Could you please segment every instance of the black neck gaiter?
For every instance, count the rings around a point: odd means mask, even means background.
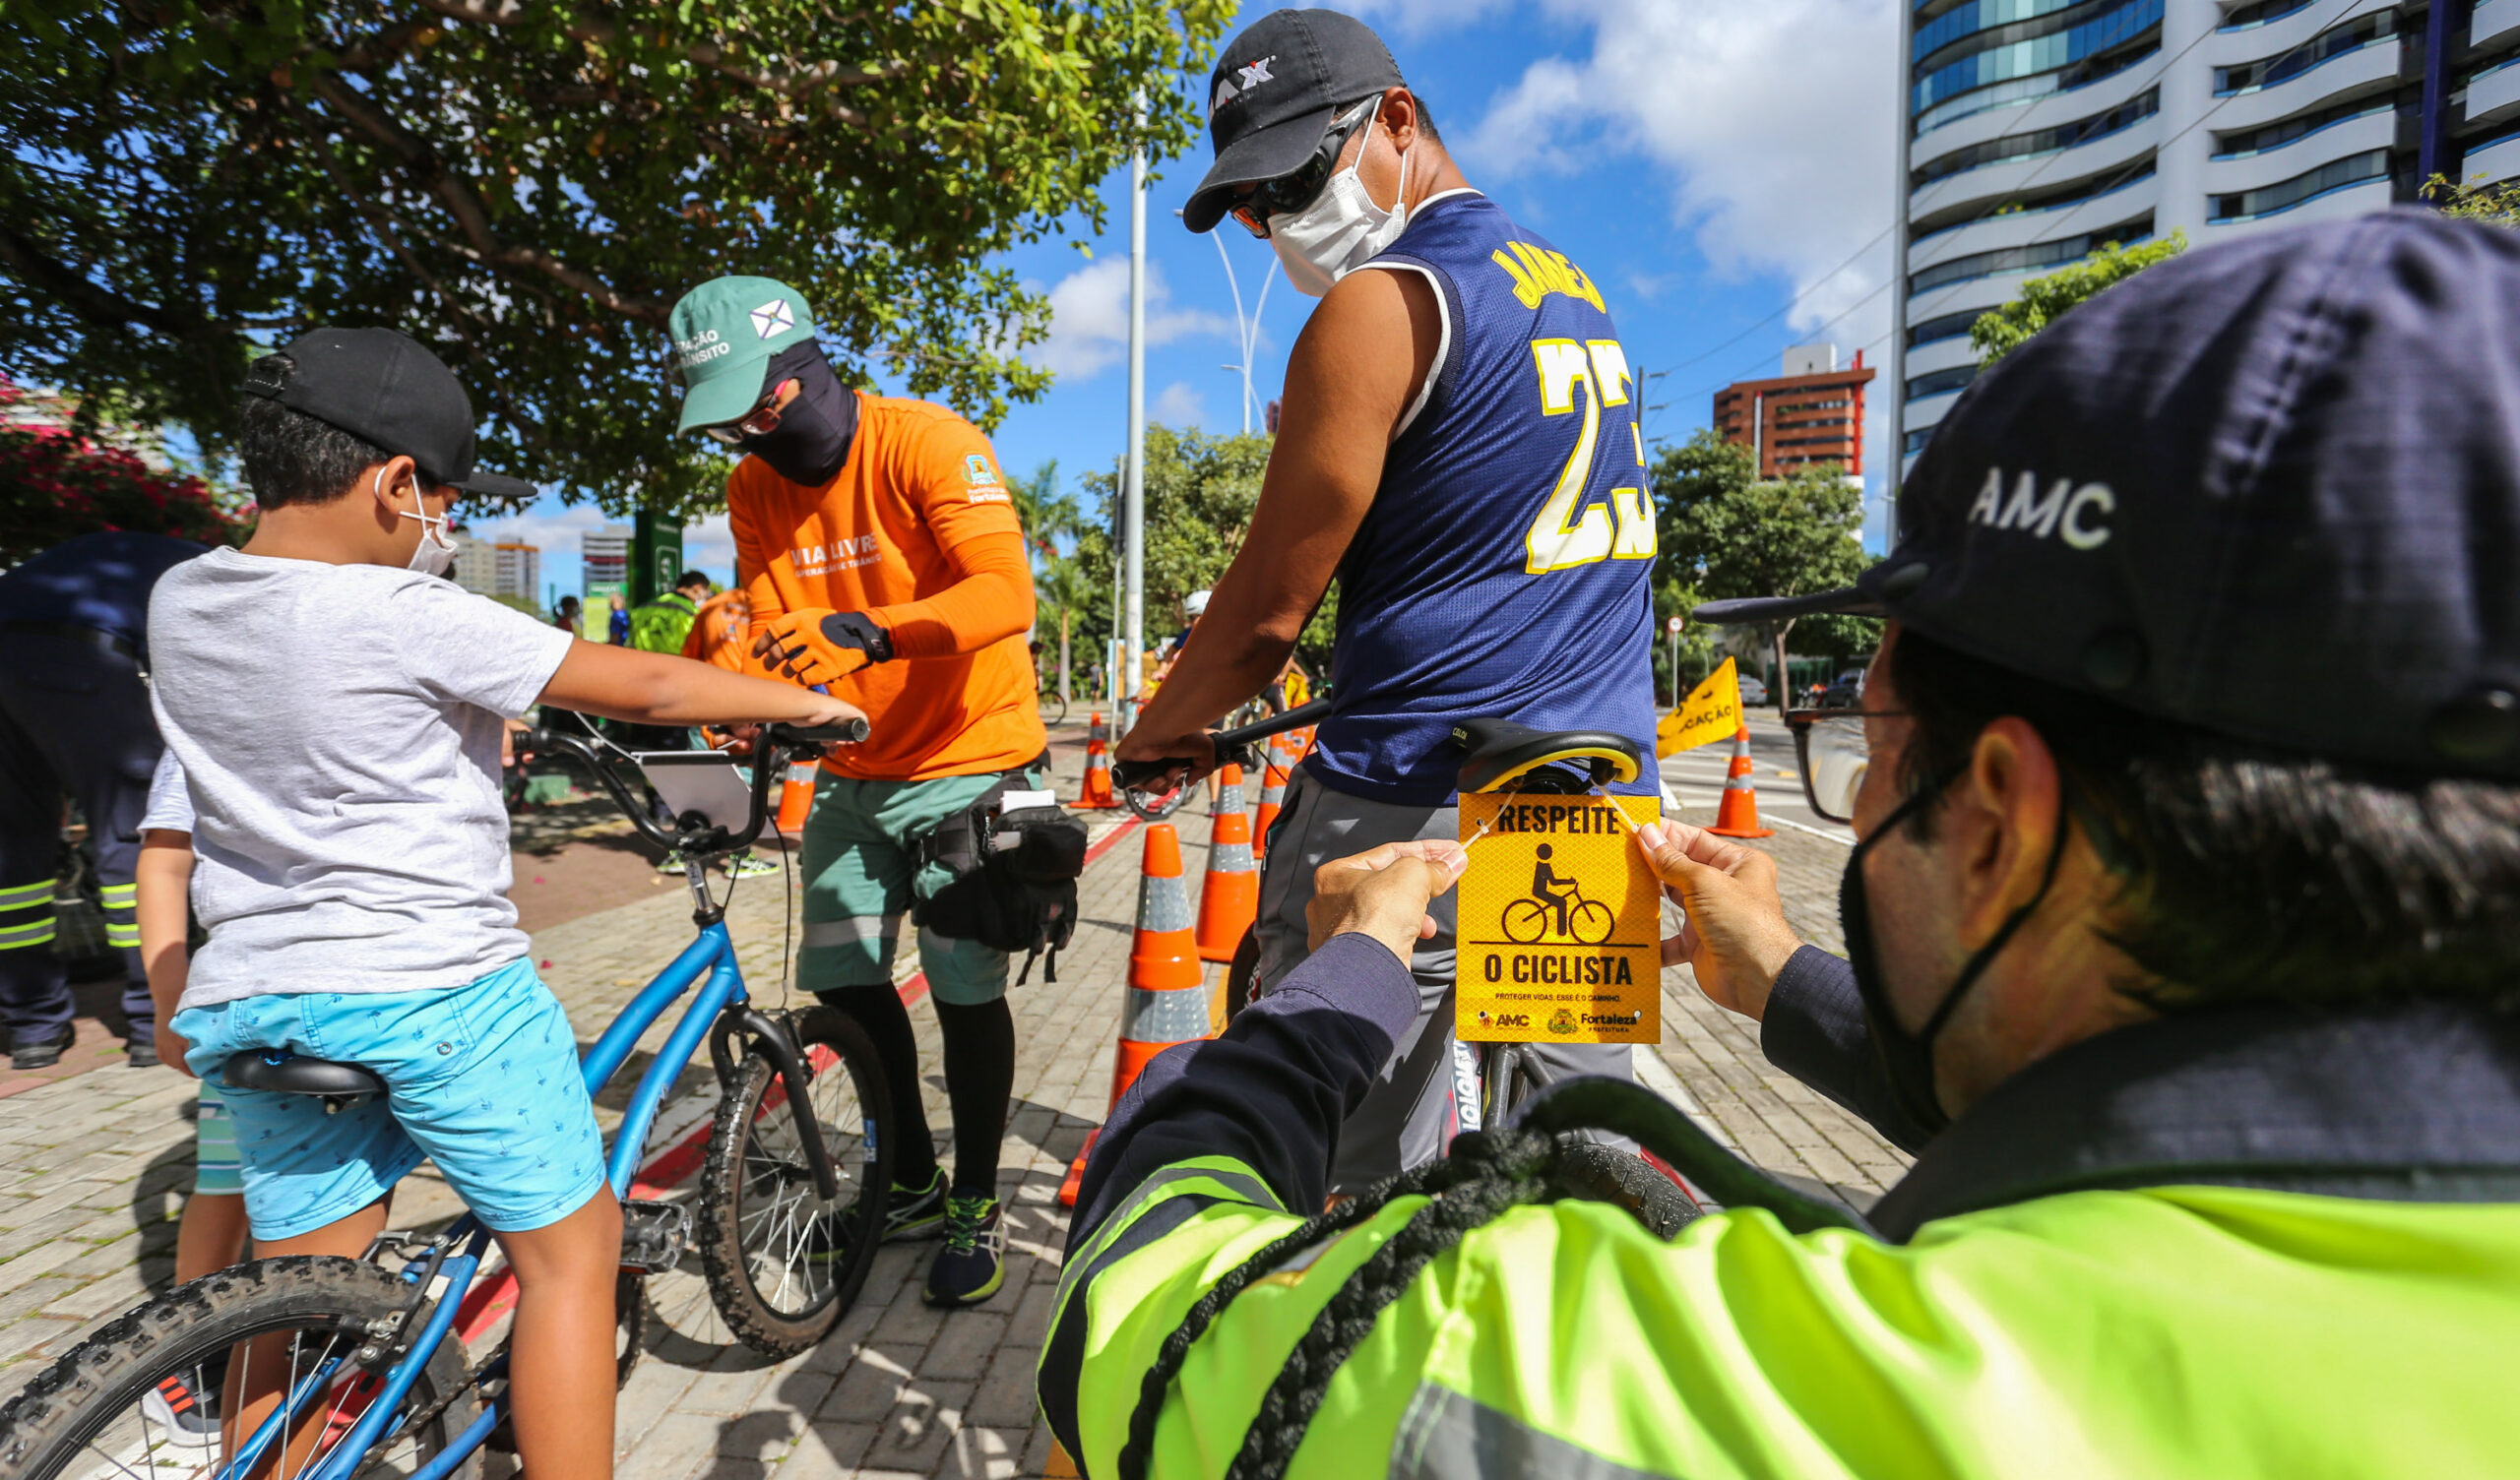
[[[809,339],[781,352],[770,361],[764,380],[764,394],[790,378],[799,384],[799,393],[781,412],[780,424],[768,433],[744,438],[743,450],[760,458],[788,482],[808,487],[821,486],[837,474],[849,456],[857,417],[857,397],[840,383],[817,341]]]

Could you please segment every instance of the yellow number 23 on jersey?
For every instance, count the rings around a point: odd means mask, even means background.
[[[1603,407],[1627,404],[1632,378],[1620,343],[1610,339],[1552,339],[1532,341],[1545,417],[1576,412],[1580,391],[1582,420],[1574,448],[1551,492],[1527,533],[1527,572],[1537,575],[1611,559],[1652,559],[1657,551],[1652,510],[1640,485],[1611,489],[1611,507],[1583,503],[1599,448]],[[1630,426],[1641,486],[1644,463],[1641,441]]]

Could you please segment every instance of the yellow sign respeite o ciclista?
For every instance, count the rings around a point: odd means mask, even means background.
[[[1465,1041],[1658,1043],[1660,1035],[1660,887],[1627,829],[1660,820],[1658,798],[1619,797],[1625,827],[1603,796],[1466,792],[1459,799],[1461,836],[1469,847],[1469,868],[1458,887],[1456,1032]]]
[[[1656,750],[1658,758],[1667,759],[1681,752],[1716,741],[1732,739],[1742,725],[1742,709],[1734,660],[1728,657],[1707,679],[1694,689],[1680,708],[1665,717],[1658,726]]]

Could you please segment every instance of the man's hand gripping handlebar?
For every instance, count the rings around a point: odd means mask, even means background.
[[[587,737],[560,731],[536,730],[516,738],[518,752],[569,754],[582,763],[638,830],[651,840],[667,849],[693,855],[710,855],[743,849],[757,838],[769,818],[772,788],[789,757],[800,753],[818,756],[826,745],[861,743],[870,731],[864,717],[852,717],[835,724],[811,727],[773,722],[762,726],[752,747],[749,815],[743,830],[733,833],[691,813],[678,820],[676,832],[662,827],[596,746]]]
[[[1172,757],[1158,761],[1124,761],[1113,766],[1112,779],[1126,805],[1140,818],[1152,821],[1167,817],[1182,804],[1187,787],[1210,770],[1229,762],[1251,769],[1259,760],[1253,748],[1260,740],[1326,719],[1333,702],[1321,698],[1244,727],[1208,732],[1214,763],[1188,757]]]

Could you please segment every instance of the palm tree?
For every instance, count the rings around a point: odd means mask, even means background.
[[[1070,648],[1072,614],[1099,595],[1073,558],[1052,553],[1045,566],[1036,573],[1037,601],[1044,612],[1056,612],[1059,626],[1059,690],[1063,701],[1072,703]]]
[[[1010,480],[1009,490],[1028,544],[1037,557],[1053,560],[1058,559],[1057,539],[1071,539],[1084,531],[1083,512],[1075,497],[1060,490],[1055,459],[1042,462],[1030,477]]]

